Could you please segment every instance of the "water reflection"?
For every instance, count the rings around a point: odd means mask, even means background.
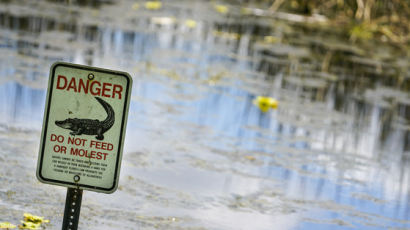
[[[204,2],[183,3],[192,6],[186,8],[174,3],[163,3],[162,10],[152,11],[129,1],[93,5],[48,1],[32,3],[11,1],[0,6],[0,88],[1,142],[4,150],[0,155],[4,170],[16,171],[12,166],[19,166],[31,179],[28,186],[46,190],[35,183],[33,168],[19,163],[24,151],[32,152],[29,164],[35,165],[37,139],[41,125],[49,65],[59,60],[128,71],[134,78],[134,85],[120,190],[108,198],[101,194],[84,198],[88,210],[101,210],[81,224],[88,226],[94,221],[103,225],[118,225],[125,229],[130,226],[170,229],[269,229],[274,225],[285,229],[343,229],[351,227],[362,229],[410,228],[409,201],[410,96],[398,78],[390,73],[408,68],[407,64],[387,63],[363,57],[363,51],[339,41],[328,41],[318,37],[300,36],[301,30],[281,20],[255,15],[242,15],[235,11],[225,15],[215,12],[211,4]],[[251,102],[257,95],[275,96],[280,102],[279,109],[263,114]],[[25,132],[34,140],[24,149],[16,142]],[[30,198],[26,191],[11,180],[8,188]],[[8,210],[19,201],[6,199],[0,211]],[[51,213],[56,227],[60,218]],[[43,210],[48,204],[43,207],[31,206],[32,210]],[[15,161],[10,167],[3,162]],[[1,199],[6,191],[0,190]]]

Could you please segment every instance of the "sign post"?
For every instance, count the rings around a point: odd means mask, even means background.
[[[63,229],[77,229],[83,190],[87,190],[105,193],[112,193],[117,189],[129,106],[132,83],[132,79],[127,73],[123,72],[60,62],[58,62],[51,66],[43,123],[36,175],[39,180],[44,183],[68,187],[63,225]]]
[[[63,219],[62,230],[77,230],[78,226],[80,212],[81,206],[82,196],[83,190],[74,188],[67,188],[66,202],[65,204],[64,215]]]

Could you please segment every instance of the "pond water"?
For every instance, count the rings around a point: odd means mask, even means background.
[[[43,1],[0,1],[0,189],[0,221],[19,223],[25,211],[51,219],[45,229],[59,229],[61,226],[66,188],[38,183],[35,173],[49,68],[55,60],[115,69],[129,72],[134,81],[119,188],[113,195],[84,192],[79,229],[351,229],[410,229],[410,92],[409,58],[394,58],[392,51],[385,47],[377,47],[370,52],[342,41],[332,34],[303,32],[298,23],[299,16],[284,14],[273,15],[261,9],[197,1],[148,2],[140,1]],[[263,113],[251,102],[259,95],[275,97],[279,102],[278,109]]]

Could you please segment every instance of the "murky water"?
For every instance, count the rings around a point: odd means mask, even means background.
[[[375,229],[410,229],[410,133],[409,58],[395,57],[392,51],[384,47],[378,47],[371,51],[345,43],[328,34],[302,32],[297,23],[297,18],[281,14],[274,17],[263,10],[195,1],[175,1],[158,4],[140,1],[101,2],[90,4],[85,1],[8,1],[0,3],[0,213],[0,221],[18,222],[26,211],[52,220],[46,229],[59,229],[61,225],[66,188],[37,183],[35,170],[49,68],[54,61],[65,61],[127,71],[135,78],[119,190],[112,195],[84,192],[80,223],[81,229]],[[280,103],[278,109],[263,113],[251,103],[259,95],[276,97]]]

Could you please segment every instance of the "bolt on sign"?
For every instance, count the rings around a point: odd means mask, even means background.
[[[128,73],[61,62],[57,62],[51,68],[44,117],[37,168],[37,178],[44,183],[105,193],[111,193],[116,190],[118,183],[130,99],[132,80]]]

